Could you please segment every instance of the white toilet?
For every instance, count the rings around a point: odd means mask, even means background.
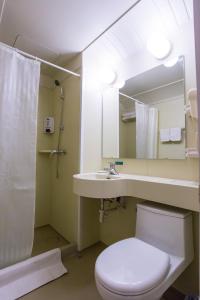
[[[95,276],[97,288],[100,294],[104,300],[160,300],[163,294],[173,283],[191,262],[193,259],[193,244],[192,221],[192,214],[186,210],[175,208],[169,206],[147,202],[137,205],[136,237],[123,240],[111,245],[102,252],[97,259],[95,267]]]

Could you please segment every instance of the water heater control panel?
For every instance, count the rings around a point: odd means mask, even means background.
[[[54,118],[52,117],[46,117],[44,120],[44,132],[46,133],[50,133],[50,134],[54,133]]]

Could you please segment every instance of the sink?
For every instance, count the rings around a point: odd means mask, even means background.
[[[97,199],[104,198],[113,198],[123,196],[133,197],[156,202],[162,203],[195,211],[200,211],[199,199],[198,192],[199,194],[198,182],[192,181],[148,176],[128,174],[110,175],[106,172],[93,172],[91,173],[87,173],[77,174],[73,176],[74,189],[74,193],[80,196]]]
[[[117,197],[120,195],[122,188],[122,182],[121,184],[122,177],[119,175],[110,175],[106,172],[99,172],[95,173],[89,173],[77,174],[73,176],[74,182],[74,190],[75,194],[77,194],[81,196],[95,198],[110,198]]]
[[[121,178],[120,175],[111,175],[106,172],[99,172],[95,173],[87,173],[75,175],[76,177],[73,178],[79,178],[83,180],[108,180],[113,179],[115,180]]]

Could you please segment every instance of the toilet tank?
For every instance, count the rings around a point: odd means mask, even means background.
[[[172,255],[187,258],[192,260],[193,256],[193,240],[192,217],[192,213],[186,210],[161,204],[153,203],[149,201],[146,201],[137,205],[136,237],[141,240],[154,246]]]

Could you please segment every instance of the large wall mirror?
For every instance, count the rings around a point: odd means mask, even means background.
[[[108,158],[114,157],[119,158],[146,159],[185,159],[185,147],[186,143],[185,124],[185,87],[184,56],[179,56],[169,63],[161,64],[155,67],[128,79],[125,84],[120,90],[112,88],[107,88],[103,93],[103,148],[103,157]]]

